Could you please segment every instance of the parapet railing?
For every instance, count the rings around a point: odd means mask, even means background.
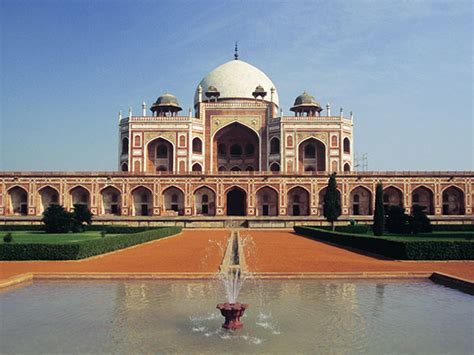
[[[0,171],[0,177],[28,177],[32,176],[49,177],[53,176],[58,177],[74,176],[83,177],[123,177],[132,176],[136,177],[145,176],[175,177],[188,176],[204,177],[209,176],[239,176],[246,177],[250,176],[257,177],[277,177],[281,176],[286,177],[324,177],[329,176],[332,172],[324,171],[300,172],[283,172],[261,171],[224,171],[212,172],[208,171],[198,172],[193,171],[189,172],[133,172],[111,171],[4,171]],[[474,177],[474,171],[354,171],[352,172],[337,172],[337,176],[342,177],[401,177],[406,176],[453,177]]]

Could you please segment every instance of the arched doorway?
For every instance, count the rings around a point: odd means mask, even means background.
[[[147,164],[147,171],[173,171],[173,162],[174,158],[173,153],[173,145],[168,141],[162,138],[158,138],[149,143],[147,147],[147,155],[148,159]]]
[[[256,132],[240,123],[236,122],[222,128],[214,135],[212,151],[213,172],[222,167],[228,171],[233,168],[238,167],[240,171],[245,170],[248,166],[252,166],[257,172],[259,169],[259,158],[260,154],[259,147],[259,138]]]
[[[245,191],[237,187],[234,187],[227,192],[226,196],[227,204],[226,203],[227,211],[227,215],[232,216],[245,216],[246,212],[247,200]]]
[[[179,189],[175,187],[171,187],[166,189],[163,193],[164,208],[167,214],[184,215],[184,196],[183,192]]]
[[[403,207],[403,194],[401,190],[392,186],[390,186],[383,190],[383,200],[384,208],[385,212],[387,212],[389,207],[392,206],[396,206]]]
[[[133,216],[147,216],[151,215],[152,199],[152,195],[151,191],[147,188],[143,187],[138,187],[132,191],[133,205]]]
[[[309,195],[308,191],[300,187],[295,187],[289,191],[287,196],[288,204],[288,215],[293,216],[304,216],[309,215]]]
[[[204,186],[194,191],[194,201],[195,213],[196,215],[213,216],[215,215],[215,193],[209,188]]]
[[[366,187],[359,186],[352,190],[350,194],[350,198],[352,210],[351,213],[353,215],[372,215],[372,196],[370,191]]]
[[[301,143],[299,146],[298,150],[299,172],[307,171],[326,171],[326,154],[325,145],[320,141],[314,138],[309,138]]]
[[[102,213],[105,215],[120,215],[121,201],[121,194],[119,190],[114,187],[110,186],[105,188],[101,191],[102,199]]]
[[[433,194],[431,190],[423,186],[421,186],[417,188],[412,192],[412,206],[416,206],[416,205],[424,207],[424,212],[429,215],[430,215],[434,214],[433,201]]]
[[[257,209],[257,216],[278,216],[278,194],[273,188],[267,187],[263,187],[257,191],[256,195]]]
[[[462,190],[454,186],[451,186],[443,191],[442,197],[443,201],[443,215],[462,215],[465,213],[464,208],[464,194]]]
[[[26,190],[20,187],[16,186],[8,190],[9,201],[8,205],[9,209],[7,213],[14,215],[28,215],[28,194]]]
[[[39,190],[39,207],[38,211],[40,215],[42,213],[51,205],[55,205],[59,204],[59,194],[57,190],[51,187],[47,186]]]
[[[70,190],[71,202],[71,206],[70,204],[71,209],[75,205],[83,205],[87,207],[88,208],[90,208],[90,195],[88,190],[81,186],[78,186]]]

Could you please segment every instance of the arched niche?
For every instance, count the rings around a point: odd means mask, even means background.
[[[175,187],[170,187],[163,191],[163,196],[164,208],[167,215],[184,215],[184,196],[183,192],[179,189]]]
[[[41,213],[45,211],[50,205],[55,205],[59,204],[59,194],[57,190],[49,186],[47,186],[42,188],[38,191],[39,201],[38,207],[39,206],[38,212]]]
[[[133,208],[131,213],[135,216],[148,216],[152,214],[153,199],[151,191],[147,188],[142,186],[135,188],[132,192]]]
[[[383,191],[383,202],[385,211],[388,211],[389,206],[396,206],[403,207],[403,194],[401,190],[395,187],[391,186],[386,188]]]
[[[429,189],[427,187],[421,186],[413,190],[411,195],[412,201],[412,206],[417,206],[415,205],[421,206],[424,208],[424,212],[429,215],[433,215],[434,213],[434,203],[433,192]]]
[[[148,166],[147,169],[149,171],[173,171],[174,165],[173,167],[174,158],[173,145],[168,140],[161,138],[157,138],[149,143],[147,146]],[[166,170],[158,170],[163,168]]]
[[[247,193],[242,189],[238,187],[233,187],[227,191],[226,196],[226,211],[228,216],[245,216],[247,213]]]
[[[232,167],[237,166],[243,171],[249,165],[254,167],[258,172],[259,166],[259,137],[255,131],[244,125],[238,122],[234,122],[224,127],[217,131],[213,138],[212,158],[214,171],[223,166],[227,171],[232,169]]]
[[[273,188],[267,187],[263,187],[258,190],[256,194],[257,212],[257,216],[278,216],[278,193]]]
[[[107,215],[115,215],[117,216],[121,214],[121,194],[119,190],[114,187],[111,186],[104,188],[101,192],[102,209],[101,210],[102,214]]]
[[[351,215],[372,215],[372,195],[369,189],[364,187],[360,186],[353,189],[350,194],[351,210]]]
[[[70,190],[70,208],[74,207],[74,205],[83,205],[87,207],[88,208],[90,208],[90,195],[89,191],[85,188],[81,186],[77,186]]]
[[[26,190],[21,187],[17,186],[8,190],[7,197],[8,195],[7,208],[7,214],[14,215],[28,215],[28,194]]]
[[[314,138],[310,138],[299,144],[298,152],[299,168],[300,172],[306,171],[306,168],[310,167],[314,169],[314,171],[325,171],[326,167],[326,149],[324,144],[320,141]]]
[[[214,216],[216,212],[215,205],[215,194],[213,190],[204,186],[197,189],[194,193],[194,198],[195,214],[197,215],[210,216]]]
[[[295,187],[288,191],[287,195],[288,207],[288,215],[293,216],[306,216],[310,214],[309,203],[309,194],[307,190],[300,187]]]
[[[443,215],[465,215],[464,196],[464,192],[457,187],[451,186],[444,190],[442,194],[443,206]]]

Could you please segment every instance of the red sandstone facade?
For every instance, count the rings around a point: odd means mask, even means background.
[[[0,214],[5,222],[39,220],[43,211],[51,204],[62,204],[69,210],[76,204],[86,204],[98,220],[105,223],[136,220],[145,223],[176,223],[182,220],[194,221],[205,220],[208,226],[213,221],[239,218],[256,221],[298,221],[309,224],[322,219],[323,201],[329,173],[336,172],[342,207],[342,219],[370,220],[373,213],[376,182],[383,182],[385,205],[401,205],[409,212],[414,204],[423,205],[432,219],[472,223],[474,218],[474,172],[353,172],[353,117],[344,117],[342,108],[338,116],[331,116],[328,103],[325,114],[317,101],[306,92],[297,97],[291,110],[296,116],[283,116],[279,110],[277,90],[265,74],[246,63],[236,60],[224,64],[207,75],[196,89],[194,115],[177,116],[181,109],[176,98],[170,94],[162,95],[151,108],[152,114],[148,115],[144,103],[142,116],[119,117],[119,172],[63,173],[0,173]]]

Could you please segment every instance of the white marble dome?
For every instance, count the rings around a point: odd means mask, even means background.
[[[275,88],[274,99],[274,104],[279,105],[278,93],[275,86],[266,74],[257,68],[241,60],[232,60],[219,66],[210,72],[203,78],[199,84],[202,88],[203,100],[206,100],[205,93],[209,86],[214,86],[220,93],[219,99],[234,98],[255,99],[252,95],[258,85],[262,86],[267,93],[265,100],[270,102],[271,92],[271,87]],[[196,88],[194,100],[195,106],[198,102],[198,88]]]

